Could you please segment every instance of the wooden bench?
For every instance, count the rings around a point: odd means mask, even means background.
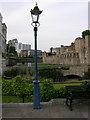
[[[81,94],[79,93],[86,94],[87,93],[88,95],[88,91],[87,87],[89,86],[85,85],[73,85],[71,86],[66,86],[66,104],[70,109],[72,112],[72,102],[75,97],[74,94]],[[86,88],[85,89],[83,92],[82,88]],[[78,92],[78,90],[79,90],[79,91]]]

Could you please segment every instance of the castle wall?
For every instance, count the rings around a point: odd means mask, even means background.
[[[54,55],[48,56],[48,54],[44,52],[43,55],[43,62],[46,63],[55,64],[70,65],[90,65],[90,35],[88,35],[84,38],[86,39],[80,38],[80,37],[75,39],[75,43],[71,44],[71,46],[68,46],[64,47],[66,46],[61,46],[61,48],[56,48],[56,55]]]
[[[45,52],[42,54],[43,58],[43,63],[53,64],[57,64],[57,60],[58,60],[56,55],[47,56],[46,52]]]
[[[71,75],[76,75],[82,77],[84,76],[84,73],[88,71],[88,66],[84,65],[77,66],[73,65],[75,66],[70,66],[70,69],[68,70],[62,70],[64,76]]]
[[[60,48],[56,48],[56,55],[59,55],[61,52]]]
[[[70,53],[62,54],[58,55],[46,56],[46,53],[43,53],[43,63],[55,64],[68,65],[79,65],[80,64],[79,55],[78,53]]]
[[[81,64],[85,64],[85,39],[81,38],[77,38],[75,41],[75,51],[79,53],[79,57],[80,61]]]
[[[90,64],[90,35],[87,35],[85,38],[85,49],[86,47],[85,56],[86,62],[89,66]]]

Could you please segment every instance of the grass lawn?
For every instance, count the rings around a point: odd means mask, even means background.
[[[82,82],[88,81],[89,83],[90,81],[90,80],[86,80],[88,79],[84,80],[79,80],[73,81],[69,80],[65,82],[79,82],[77,83]]]
[[[83,83],[81,83],[77,82],[79,83],[74,83],[62,84],[53,84],[53,85],[55,89],[59,89],[59,88],[71,85],[81,85]]]
[[[22,102],[22,98],[21,98],[17,96],[2,96],[2,102],[7,102],[8,103],[13,102],[14,103],[15,102],[20,103],[18,102]]]
[[[18,102],[23,103],[23,101],[21,97],[15,96],[2,96],[2,102],[5,103],[5,102],[8,103],[12,102],[13,103],[20,103]],[[25,98],[24,97],[24,102],[32,102],[32,100],[28,98],[29,99]]]
[[[38,66],[50,66],[51,65],[52,67],[52,64],[47,64],[41,63],[37,63]],[[19,63],[18,66],[28,66],[28,64],[26,62],[25,64]],[[35,63],[31,63],[31,66],[35,66]]]
[[[54,88],[57,89],[61,87],[63,87],[71,85],[81,85],[82,83],[80,82],[85,82],[86,81],[90,82],[90,80],[84,80],[80,81],[72,81],[74,82],[78,82],[76,83],[68,83],[64,84],[66,83],[62,84],[53,84]],[[71,81],[67,81],[65,82],[69,82]]]
[[[38,66],[49,66],[53,64],[47,64],[41,63],[37,63]],[[32,63],[32,66],[35,66],[35,63]]]

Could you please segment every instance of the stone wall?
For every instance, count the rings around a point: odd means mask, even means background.
[[[81,37],[76,38],[74,43],[71,43],[71,46],[61,46],[61,48],[56,48],[56,55],[51,55],[49,56],[45,51],[43,54],[43,63],[57,64],[66,65],[90,65],[90,35],[88,35],[84,38],[86,39],[80,38]]]
[[[85,37],[85,41],[86,39],[85,44],[85,50],[86,48],[85,52],[85,56],[86,62],[89,66],[90,64],[90,35],[89,35]]]
[[[46,56],[46,54],[44,51],[43,56],[43,63],[55,64],[68,65],[76,65],[80,64],[79,55],[78,53],[69,53],[57,55]]]
[[[75,51],[79,53],[79,57],[80,61],[81,64],[85,64],[85,39],[81,38],[77,38],[75,41]]]
[[[6,23],[2,23],[2,16],[0,13],[0,76],[2,73],[6,68],[6,38],[7,32],[7,28],[5,24]]]
[[[88,66],[84,65],[80,65],[82,66],[70,66],[70,69],[68,70],[62,70],[62,72],[64,76],[71,75],[76,75],[82,77],[84,76],[84,73],[88,71]]]
[[[45,52],[41,55],[43,55],[43,61],[44,63],[53,64],[57,64],[58,60],[57,62],[58,59],[58,56],[54,55],[48,56],[49,55]]]

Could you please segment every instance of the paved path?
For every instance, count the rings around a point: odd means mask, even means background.
[[[88,101],[86,100],[75,100],[73,103],[73,111],[70,111],[68,107],[65,104],[65,99],[54,99],[47,103],[41,103],[41,109],[33,109],[33,103],[3,103],[2,114],[3,118],[88,118]]]

